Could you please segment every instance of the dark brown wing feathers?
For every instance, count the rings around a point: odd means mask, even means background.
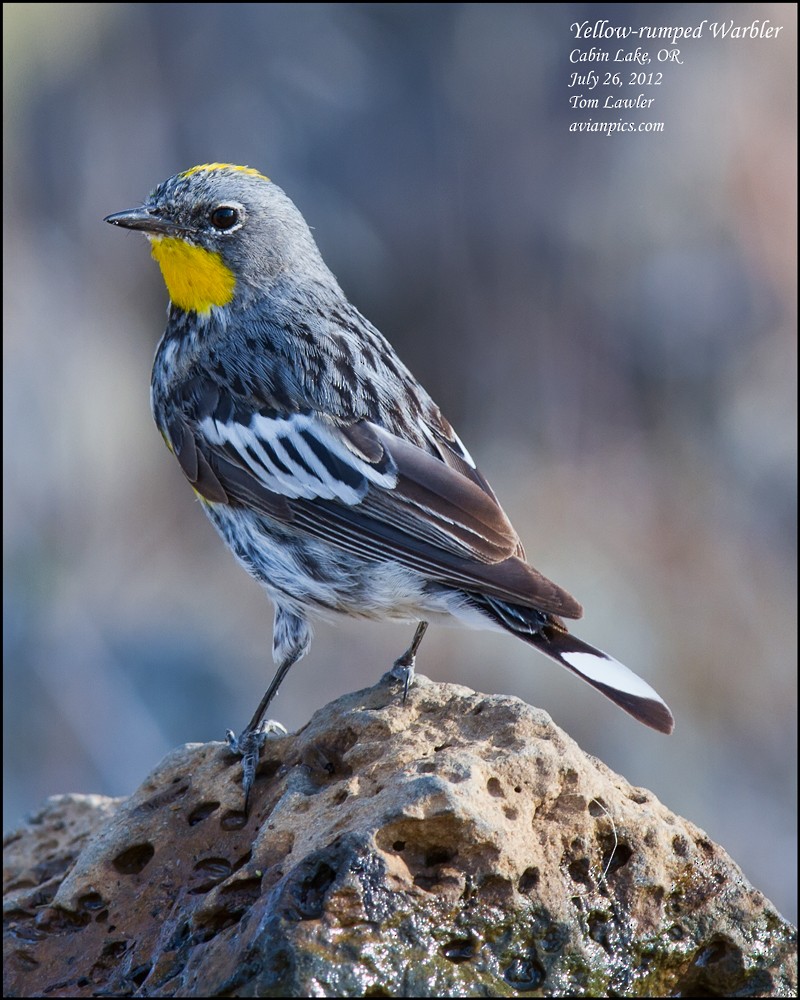
[[[523,561],[518,536],[485,480],[455,452],[448,463],[377,426],[362,422],[339,430],[355,453],[374,465],[386,460],[387,451],[397,470],[397,483],[392,490],[371,484],[362,502],[350,505],[331,500],[287,498],[267,488],[244,462],[238,462],[229,447],[224,451],[192,433],[188,424],[179,418],[169,428],[172,446],[182,468],[195,490],[212,503],[240,503],[370,560],[390,558],[446,586],[483,592],[498,598],[569,618],[580,618],[582,609],[572,596]],[[471,474],[466,476],[460,466],[466,466]]]

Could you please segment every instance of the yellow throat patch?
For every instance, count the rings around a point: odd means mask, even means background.
[[[232,300],[236,282],[233,272],[224,264],[220,255],[174,237],[150,236],[151,254],[158,263],[171,300],[180,309],[202,314],[207,312],[213,307],[226,305]]]

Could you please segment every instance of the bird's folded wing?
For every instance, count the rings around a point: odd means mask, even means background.
[[[365,420],[343,427],[315,413],[277,413],[266,408],[256,412],[241,410],[216,387],[207,396],[196,390],[193,412],[174,416],[167,429],[171,446],[193,488],[208,501],[244,505],[370,561],[389,559],[445,585],[479,591],[569,618],[580,617],[581,607],[571,596],[520,559],[521,545],[512,525],[455,435],[450,462]]]

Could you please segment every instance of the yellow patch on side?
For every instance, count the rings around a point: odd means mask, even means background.
[[[200,172],[208,172],[226,169],[241,172],[253,176],[259,177],[268,182],[270,179],[254,168],[226,163],[210,163],[196,166],[189,169],[181,174],[181,178],[186,178]]]
[[[172,302],[182,310],[205,314],[212,307],[226,305],[232,300],[236,282],[233,272],[224,264],[220,255],[174,237],[156,237],[150,237],[152,256],[158,263]]]

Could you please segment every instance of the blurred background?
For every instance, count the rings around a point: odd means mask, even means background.
[[[506,692],[542,707],[589,752],[706,830],[789,919],[796,919],[796,6],[792,4],[13,4],[4,4],[5,824],[9,830],[47,795],[69,791],[129,795],[165,752],[181,742],[217,739],[245,724],[271,675],[271,606],[220,543],[155,430],[149,411],[149,366],[165,320],[166,293],[143,238],[102,225],[104,215],[137,205],[163,178],[198,163],[219,160],[256,166],[285,188],[313,227],[324,257],[353,302],[385,333],[441,406],[496,489],[536,566],[579,598],[587,611],[575,630],[645,676],[672,706],[678,724],[672,739],[651,732],[525,645],[497,635],[437,628],[429,632],[417,663],[422,674],[489,692]],[[682,42],[683,66],[669,66],[648,119],[667,123],[661,134],[570,134],[569,82],[572,21],[601,18],[633,26],[766,19],[784,27],[777,39]],[[410,640],[412,627],[347,622],[320,626],[310,655],[291,672],[272,708],[276,718],[297,729],[327,700],[376,681]]]

